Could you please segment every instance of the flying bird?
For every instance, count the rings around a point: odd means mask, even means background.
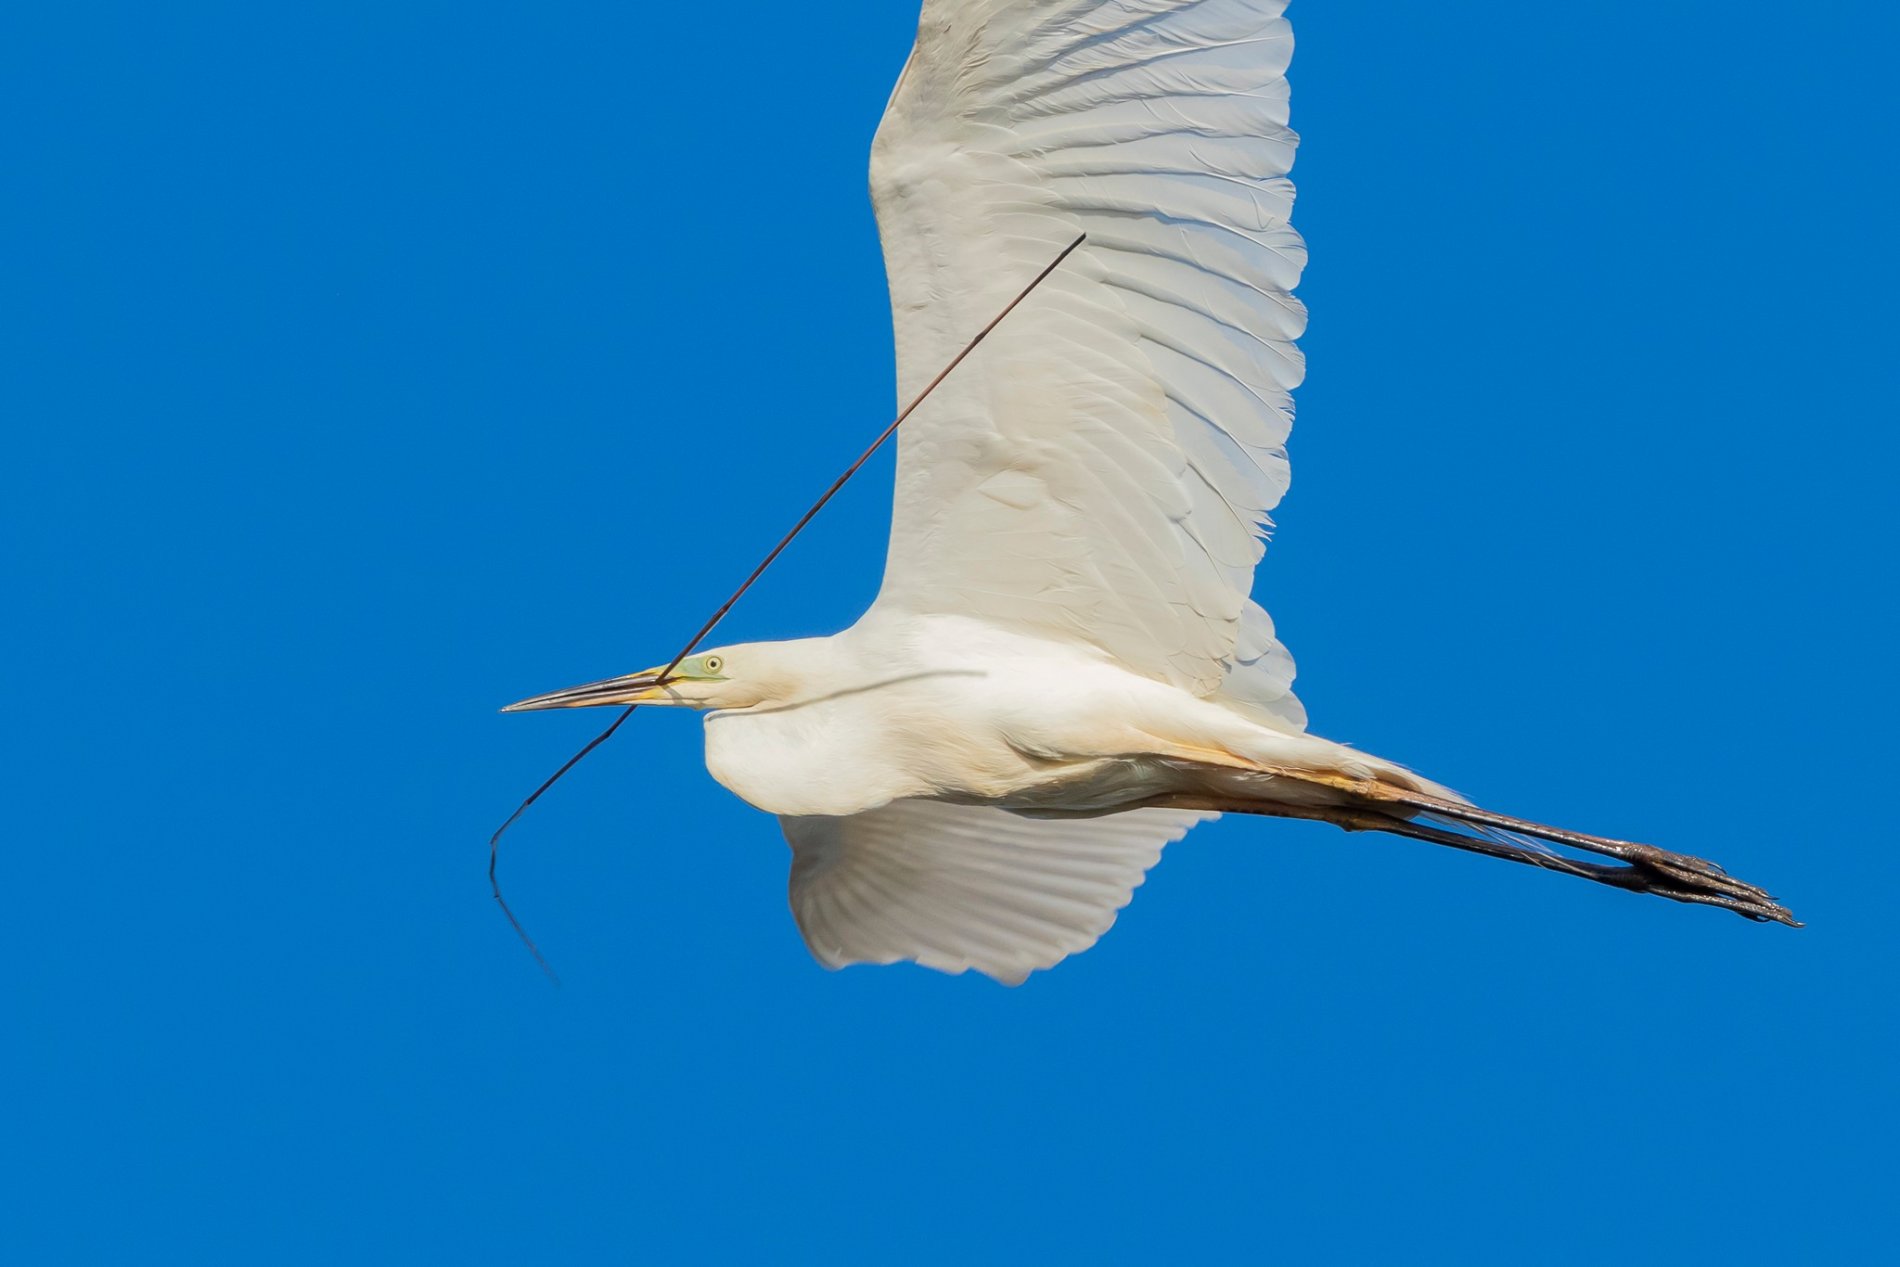
[[[790,905],[810,951],[826,966],[903,961],[1015,983],[1095,944],[1169,843],[1222,812],[1298,818],[1403,835],[1756,918],[1795,922],[1770,896],[1700,859],[1490,813],[1401,765],[1311,734],[1273,620],[1250,595],[1271,513],[1288,487],[1287,444],[1306,313],[1293,293],[1307,255],[1294,227],[1286,71],[1294,42],[1280,0],[925,0],[918,33],[871,148],[871,183],[893,306],[900,400],[913,400],[1038,269],[1085,237],[990,341],[938,385],[900,432],[892,528],[882,589],[858,622],[835,636],[723,646],[656,668],[526,699],[507,711],[641,704],[701,710],[708,771],[731,792],[780,820],[792,850]]]

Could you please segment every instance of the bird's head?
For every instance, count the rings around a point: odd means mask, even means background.
[[[743,709],[788,698],[795,688],[797,677],[778,650],[780,644],[744,644],[699,653],[682,660],[669,674],[662,677],[663,665],[636,673],[580,685],[523,700],[503,708],[503,713],[594,706],[680,706],[703,710]]]

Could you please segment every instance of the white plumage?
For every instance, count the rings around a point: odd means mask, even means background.
[[[1293,200],[1285,70],[1293,47],[1281,0],[1208,0],[1168,3],[931,0],[872,149],[872,182],[894,311],[900,399],[910,400],[1034,271],[1082,232],[1089,242],[1015,317],[1008,332],[943,385],[901,434],[892,541],[880,605],[914,611],[975,613],[1105,648],[1130,667],[1207,695],[1234,669],[1243,616],[1261,653],[1242,671],[1281,679],[1276,692],[1250,680],[1245,690],[1287,723],[1304,721],[1288,690],[1292,665],[1271,641],[1271,621],[1248,604],[1262,528],[1289,483],[1285,450],[1305,312],[1291,294],[1306,254],[1289,221]]]
[[[782,821],[794,853],[790,885],[791,907],[813,955],[828,967],[909,960],[950,973],[975,968],[1009,984],[1091,945],[1113,922],[1167,845],[1208,814],[1147,808],[1086,821],[1086,831],[1070,821],[1028,818],[999,809],[905,798],[846,817],[788,817]]]
[[[1286,451],[1305,312],[1293,294],[1306,254],[1293,227],[1284,0],[930,0],[872,149],[871,182],[891,287],[900,399],[911,400],[1024,285],[1081,233],[1088,239],[925,403],[902,429],[885,582],[857,624],[832,638],[741,645],[522,702],[517,709],[656,702],[707,709],[707,767],[730,790],[781,819],[793,850],[791,906],[812,951],[826,966],[902,960],[1014,982],[1094,943],[1171,840],[1224,809],[1403,834],[1761,918],[1791,919],[1764,894],[1697,860],[1490,814],[1398,766],[1306,733],[1290,658],[1250,593],[1269,514],[1289,486]],[[1613,856],[1629,867],[1573,862],[1525,837]]]

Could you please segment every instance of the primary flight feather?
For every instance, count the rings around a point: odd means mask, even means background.
[[[892,532],[882,589],[860,621],[835,637],[725,647],[658,669],[535,697],[513,710],[638,703],[705,709],[707,767],[726,788],[780,819],[792,848],[791,907],[810,949],[826,966],[905,960],[1014,982],[1094,944],[1168,843],[1221,811],[1312,819],[1401,834],[1764,919],[1793,920],[1765,894],[1701,860],[1491,814],[1397,765],[1306,733],[1289,656],[1251,592],[1269,515],[1289,485],[1286,450],[1306,312],[1293,294],[1306,254],[1294,228],[1286,71],[1293,43],[1282,0],[930,0],[872,148],[871,183],[892,297],[900,399],[912,400],[1036,272],[1082,234],[1087,243],[1049,277],[998,334],[936,388],[900,433]],[[1553,845],[1613,858],[1611,865],[1568,857]]]

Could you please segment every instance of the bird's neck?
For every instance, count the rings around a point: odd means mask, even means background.
[[[859,677],[854,649],[842,634],[757,644],[749,658],[764,700],[754,707],[765,709],[791,707],[811,703],[835,692],[842,685],[854,685]]]

